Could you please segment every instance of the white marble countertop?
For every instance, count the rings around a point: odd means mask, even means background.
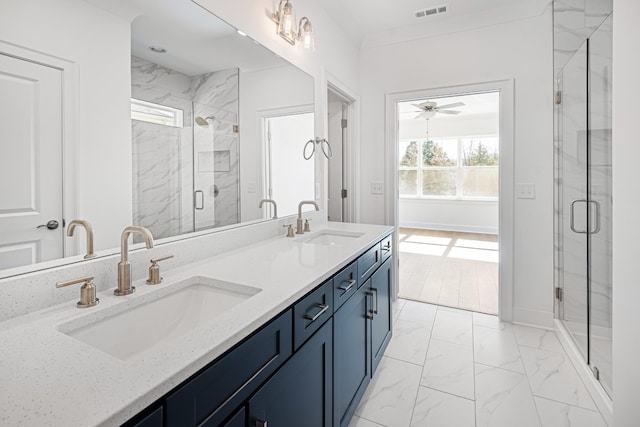
[[[278,237],[168,271],[163,271],[164,282],[157,286],[147,286],[143,281],[133,282],[138,291],[129,296],[115,297],[111,291],[97,293],[101,304],[92,308],[79,310],[73,301],[0,323],[0,341],[2,348],[0,360],[0,426],[72,426],[119,425],[139,412],[188,378],[353,260],[373,243],[392,231],[392,227],[360,224],[328,223],[325,229],[294,238]],[[195,329],[131,360],[121,360],[67,335],[59,330],[62,324],[83,322],[83,316],[94,321],[106,316],[117,304],[136,305],[182,280],[195,275],[260,288],[260,292],[205,324],[198,325]],[[360,237],[332,246],[312,244],[301,242],[327,230],[364,233]]]

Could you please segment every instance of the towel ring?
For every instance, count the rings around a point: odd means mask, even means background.
[[[320,145],[323,155],[328,159],[332,159],[332,150],[330,145],[327,139],[321,139],[317,137],[314,139],[310,139],[305,145],[303,149],[303,156],[305,160],[310,160],[315,153],[316,149],[316,145]],[[312,148],[309,154],[309,146]]]

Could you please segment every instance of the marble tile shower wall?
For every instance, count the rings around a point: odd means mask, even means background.
[[[163,238],[200,229],[237,223],[239,216],[239,163],[237,158],[238,134],[233,132],[233,125],[238,124],[238,69],[220,71],[192,77],[136,57],[132,57],[132,96],[137,99],[173,107],[183,111],[184,128],[178,128],[134,121],[132,125],[132,135],[134,171],[134,223],[148,227],[156,237]],[[194,212],[193,205],[194,184],[197,189],[202,191],[205,198],[204,209]],[[216,120],[208,127],[193,126],[195,116],[215,116]],[[207,166],[217,157],[229,159],[227,167],[214,168]]]
[[[236,68],[197,76],[192,79],[192,89],[195,116],[207,117],[214,116],[215,118],[208,127],[195,127],[194,132],[197,163],[195,177],[196,186],[203,189],[205,200],[204,210],[196,211],[196,229],[229,225],[240,221],[239,191],[239,134],[233,130],[238,123],[239,99],[239,72]]]

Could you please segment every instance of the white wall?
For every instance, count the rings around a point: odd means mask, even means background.
[[[615,202],[613,213],[613,354],[614,422],[616,427],[628,427],[637,426],[640,419],[640,406],[637,401],[640,390],[640,372],[637,361],[640,354],[640,334],[638,330],[640,323],[640,286],[638,276],[638,243],[640,239],[640,229],[637,224],[640,203],[638,158],[640,158],[640,144],[638,144],[637,105],[640,98],[640,51],[637,44],[640,39],[640,28],[637,21],[640,16],[640,3],[636,0],[614,0],[613,59],[613,198]]]
[[[515,182],[536,183],[536,200],[516,199],[514,209],[514,320],[551,326],[553,319],[552,287],[553,283],[553,105],[550,99],[553,90],[552,79],[552,19],[551,8],[546,6],[542,15],[475,29],[393,44],[362,49],[360,63],[362,111],[361,190],[361,218],[363,222],[386,223],[384,196],[370,194],[370,183],[374,181],[383,182],[385,166],[384,150],[385,94],[390,93],[486,82],[513,78],[515,82]]]
[[[314,109],[314,85],[313,78],[288,64],[287,66],[263,70],[240,71],[240,119],[241,133],[240,148],[241,170],[240,182],[241,208],[241,222],[264,218],[264,210],[259,207],[259,200],[269,197],[263,193],[263,178],[265,167],[264,158],[263,117],[277,114],[292,114],[298,112],[307,112]],[[313,132],[299,136],[300,149],[299,154],[301,159],[303,144],[314,137]],[[286,212],[281,209],[278,213],[282,217]],[[313,186],[310,193],[313,194]]]
[[[404,227],[468,232],[498,234],[498,202],[494,201],[456,200],[415,199],[401,198],[399,202],[399,226]]]
[[[3,0],[0,12],[0,40],[73,63],[76,73],[72,80],[76,94],[77,110],[72,118],[72,135],[64,134],[66,153],[72,155],[71,164],[65,164],[65,178],[78,203],[72,216],[90,220],[95,230],[95,250],[117,247],[121,230],[132,222],[132,186],[130,108],[130,23],[79,0]],[[84,251],[84,240],[80,246]]]

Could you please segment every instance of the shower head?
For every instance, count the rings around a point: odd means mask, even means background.
[[[209,120],[215,120],[215,117],[213,116],[209,116],[205,118],[201,117],[202,116],[197,116],[195,119],[196,124],[197,124],[200,126],[205,126],[205,127],[209,125]]]

